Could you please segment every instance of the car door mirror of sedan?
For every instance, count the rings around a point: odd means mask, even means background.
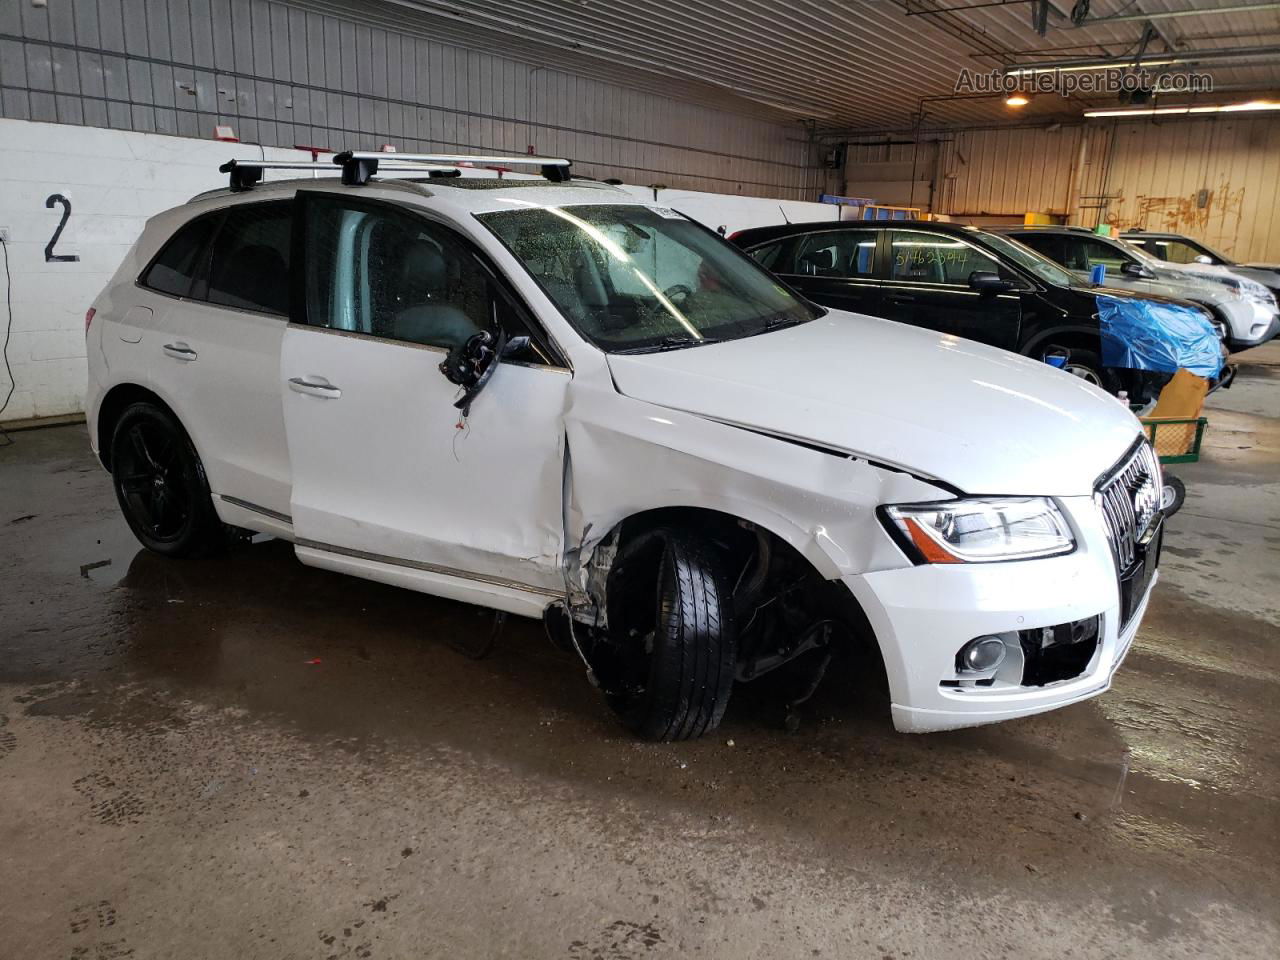
[[[1121,267],[1121,273],[1127,276],[1140,279],[1153,279],[1155,275],[1149,268],[1144,265],[1137,262],[1129,261],[1123,263]]]
[[[1201,254],[1194,257],[1194,262],[1199,264],[1210,265],[1214,262],[1212,258],[1203,254]]]
[[[1013,281],[1002,278],[995,272],[975,271],[969,274],[968,283],[969,287],[976,291],[986,293],[994,293],[1007,292],[1017,288],[1017,284]]]

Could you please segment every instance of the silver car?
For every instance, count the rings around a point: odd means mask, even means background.
[[[1257,281],[1212,268],[1190,269],[1182,265],[1162,261],[1125,242],[1078,227],[1044,227],[1026,226],[1002,231],[1086,279],[1098,264],[1106,267],[1105,285],[1188,300],[1202,305],[1212,311],[1228,350],[1236,351],[1259,345],[1273,337],[1280,327],[1280,320],[1274,295]]]

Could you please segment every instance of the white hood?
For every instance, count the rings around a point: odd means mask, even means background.
[[[832,310],[823,318],[795,327],[723,343],[650,354],[608,356],[616,387],[626,396],[740,426],[841,450],[944,481],[971,494],[1088,496],[1099,476],[1116,462],[1141,431],[1136,419],[1114,398],[1075,377],[1036,361],[970,341],[871,317]]]

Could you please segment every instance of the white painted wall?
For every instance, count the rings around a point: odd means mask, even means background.
[[[0,228],[7,230],[12,320],[8,350],[15,390],[0,422],[75,413],[83,410],[86,369],[83,322],[86,309],[113,274],[150,216],[188,200],[193,194],[226,185],[226,176],[216,168],[230,158],[310,160],[307,152],[68,125],[0,119]],[[724,225],[728,233],[748,227],[792,221],[836,219],[838,207],[814,203],[772,200],[667,189],[658,191],[658,202],[678,209],[714,229]],[[46,207],[46,200],[57,193],[71,201],[71,213],[52,253],[79,257],[76,261],[47,261],[45,250],[62,216],[63,206]],[[639,186],[625,188],[638,197],[653,201],[653,190]],[[0,368],[0,402],[8,388],[8,378]],[[0,340],[7,318],[0,314]]]
[[[265,148],[148,134],[0,119],[0,228],[6,229],[12,315],[8,354],[16,390],[0,422],[81,412],[86,378],[83,314],[113,273],[151,215],[181,203],[201,191],[224,185],[227,177],[217,172],[218,165],[230,158],[261,158]],[[47,261],[45,250],[64,212],[61,203],[47,209],[45,200],[56,193],[69,198],[72,210],[53,254],[79,256],[75,262]],[[311,159],[309,153],[265,147],[266,157]],[[8,388],[7,378],[0,368],[0,402]],[[7,318],[0,314],[0,341]]]

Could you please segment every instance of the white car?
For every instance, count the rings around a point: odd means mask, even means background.
[[[835,647],[848,644],[865,670],[885,669],[897,729],[930,731],[1005,720],[1075,703],[1105,691],[1133,639],[1158,572],[1162,487],[1159,466],[1133,415],[1103,391],[1042,363],[964,339],[808,304],[721,238],[672,210],[638,201],[609,185],[567,179],[564,162],[543,161],[549,180],[413,174],[414,166],[448,159],[397,156],[392,179],[371,177],[379,154],[346,154],[342,178],[260,182],[261,168],[229,165],[235,189],[215,191],[153,218],[87,317],[90,435],[131,527],[145,547],[177,557],[214,549],[237,527],[292,540],[300,562],[546,621],[574,647],[625,723],[643,738],[676,739],[700,735],[720,722],[732,688],[785,664],[815,685]]]
[[[1151,262],[1161,263],[1166,268],[1214,278],[1218,282],[1235,287],[1244,296],[1255,303],[1271,307],[1270,323],[1266,322],[1266,310],[1259,310],[1249,327],[1232,333],[1231,346],[1233,350],[1241,350],[1267,342],[1280,332],[1280,313],[1275,310],[1275,298],[1280,295],[1280,264],[1239,263],[1213,250],[1201,242],[1179,234],[1136,230],[1122,233],[1119,239],[1147,254]]]

